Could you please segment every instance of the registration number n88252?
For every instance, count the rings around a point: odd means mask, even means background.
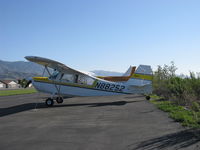
[[[120,92],[124,92],[122,91],[126,88],[125,87],[124,85],[114,84],[107,83],[97,82],[96,86],[95,87],[95,88],[108,91]]]

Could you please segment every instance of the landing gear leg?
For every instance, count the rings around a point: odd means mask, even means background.
[[[53,99],[49,98],[47,99],[46,99],[45,103],[48,107],[52,107],[54,103]]]

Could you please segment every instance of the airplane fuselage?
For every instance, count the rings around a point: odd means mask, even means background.
[[[127,90],[126,86],[124,84],[120,83],[116,83],[100,81],[96,80],[92,85],[88,85],[75,83],[65,82],[49,80],[47,77],[34,77],[33,80],[33,86],[39,91],[43,92],[58,95],[56,94],[67,96],[99,96],[112,95],[131,94],[131,92]]]

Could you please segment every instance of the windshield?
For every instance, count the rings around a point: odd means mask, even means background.
[[[52,79],[56,79],[57,75],[58,77],[59,72],[56,70],[54,70],[54,71],[50,77],[48,78]]]

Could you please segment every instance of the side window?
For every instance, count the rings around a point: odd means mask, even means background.
[[[73,82],[74,80],[74,79],[73,75],[69,74],[64,74],[61,80],[61,81],[66,82]]]
[[[94,81],[94,79],[90,77],[83,75],[79,75],[78,80],[78,82],[79,84],[92,85]]]
[[[87,84],[85,77],[81,75],[79,75],[78,78],[78,83],[81,84]]]
[[[92,85],[93,84],[95,80],[93,78],[83,75],[69,74],[63,74],[61,80],[61,82],[68,82],[80,84],[87,85]]]
[[[95,80],[92,78],[87,78],[87,83],[88,85],[92,85],[93,84]]]

